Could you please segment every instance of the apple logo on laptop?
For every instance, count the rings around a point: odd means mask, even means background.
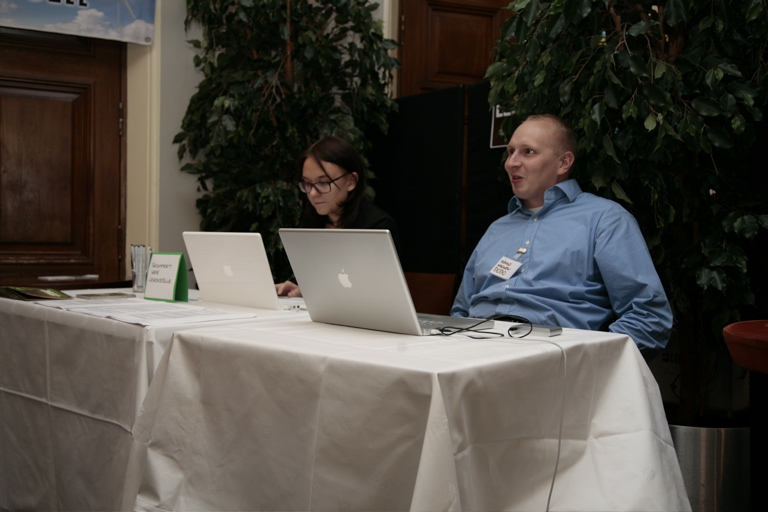
[[[343,270],[342,268],[341,273],[338,274],[338,279],[341,284],[344,288],[351,288],[352,284],[347,273],[344,272],[344,268]]]
[[[226,276],[230,277],[234,277],[234,272],[231,265],[224,265],[223,268],[223,270]]]

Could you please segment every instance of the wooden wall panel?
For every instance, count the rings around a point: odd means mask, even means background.
[[[461,84],[470,84],[482,81],[488,66],[493,62],[495,50],[503,22],[511,13],[507,10],[508,0],[400,0],[400,15],[399,40],[402,44],[399,53],[402,68],[398,80],[398,96],[405,96]]]
[[[36,278],[46,275],[74,275],[97,274],[101,283],[125,279],[122,261],[124,245],[122,230],[125,219],[124,183],[125,179],[124,142],[120,129],[125,95],[125,43],[0,28],[0,285],[52,285]]]
[[[79,94],[39,90],[29,91],[0,80],[0,173],[0,244],[29,244],[51,243],[56,244],[71,244],[73,239],[73,203],[84,200],[83,180],[75,178],[75,162],[81,161],[77,168],[82,169],[83,149],[73,147],[72,122]],[[82,211],[77,224],[83,224]],[[76,201],[69,200],[74,193]]]

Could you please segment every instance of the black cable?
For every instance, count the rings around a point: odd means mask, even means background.
[[[464,334],[467,336],[474,339],[482,339],[489,338],[504,337],[503,333],[494,332],[483,329],[476,329],[476,327],[486,322],[489,319],[479,319],[479,321],[474,324],[467,327],[461,327],[445,326],[437,329],[438,333],[432,335],[439,336],[451,336],[456,334],[469,333],[481,334],[483,336],[476,336],[469,334]]]
[[[476,327],[488,320],[497,320],[514,322],[527,325],[528,330],[523,334],[512,333],[520,327],[512,325],[507,331],[507,335],[511,338],[524,338],[533,332],[533,325],[531,321],[523,317],[514,315],[504,314],[499,314],[486,319],[481,319],[476,323],[467,327],[461,327],[447,326],[437,329],[438,333],[433,335],[451,336],[457,334],[471,333],[482,334],[482,336],[475,336],[468,334],[464,335],[474,339],[484,339],[489,338],[504,337],[503,333],[494,332],[483,329],[476,329]]]
[[[528,319],[524,317],[515,315],[504,314],[500,315],[496,315],[492,318],[495,320],[514,322],[527,325],[528,329],[524,334],[518,335],[514,335],[513,332],[520,328],[517,326],[512,326],[508,329],[507,333],[509,337],[514,338],[523,338],[530,334],[533,330],[533,326],[532,322]]]

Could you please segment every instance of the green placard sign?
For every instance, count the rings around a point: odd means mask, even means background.
[[[147,276],[144,295],[145,299],[171,302],[178,301],[188,302],[188,281],[184,253],[154,253],[151,258]]]

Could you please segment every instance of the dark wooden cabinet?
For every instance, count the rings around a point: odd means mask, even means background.
[[[125,278],[121,260],[124,248],[122,228],[125,224],[123,111],[125,103],[125,44],[112,41],[0,28],[0,284],[47,285],[36,278],[42,275],[99,275],[98,281],[117,281]]]
[[[399,51],[401,66],[398,82],[398,96],[405,96],[462,84],[472,84],[483,80],[487,68],[493,61],[503,22],[512,12],[506,9],[510,0],[400,0],[399,6],[400,18],[398,37],[402,45]]]

